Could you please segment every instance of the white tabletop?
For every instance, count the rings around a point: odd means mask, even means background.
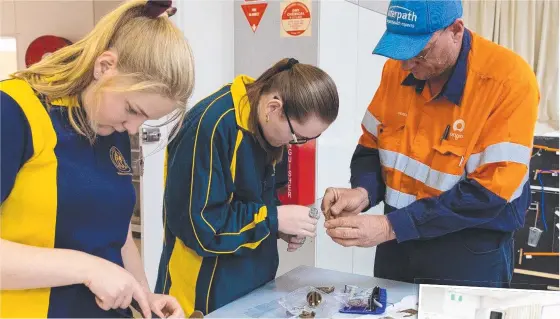
[[[278,300],[293,291],[306,286],[334,286],[337,291],[343,291],[345,285],[352,285],[364,288],[369,288],[377,286],[387,289],[388,304],[400,302],[402,298],[409,296],[417,296],[419,289],[418,285],[411,284],[335,271],[303,266],[301,266],[277,278],[273,281],[245,296],[209,314],[204,318],[289,318],[284,309],[279,305]],[[356,315],[351,315],[338,313],[332,318],[348,318],[359,317]]]

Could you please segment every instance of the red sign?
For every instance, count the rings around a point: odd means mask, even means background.
[[[282,13],[281,20],[282,28],[288,35],[293,36],[299,36],[305,33],[308,29],[310,25],[311,19],[311,14],[310,10],[306,4],[298,1],[290,3],[286,6]]]
[[[26,68],[42,60],[43,58],[64,47],[73,44],[68,40],[61,37],[50,35],[46,35],[38,38],[32,41],[28,47],[26,51],[25,58]]]
[[[254,33],[258,27],[258,26],[267,7],[267,3],[246,3],[241,5],[242,9],[251,27]]]

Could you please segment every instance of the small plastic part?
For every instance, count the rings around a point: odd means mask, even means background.
[[[309,213],[309,217],[316,219],[319,219],[320,218],[320,214],[317,208],[313,207],[311,207]]]
[[[346,293],[350,295],[353,295],[358,289],[359,291],[359,287],[352,285],[345,285],[344,293]]]
[[[341,313],[358,314],[375,314],[379,315],[384,313],[386,309],[387,301],[387,294],[386,289],[378,287],[374,287],[376,288],[359,291],[354,290],[353,295],[349,295],[348,298],[347,305],[338,311]],[[351,291],[353,290],[349,289]]]

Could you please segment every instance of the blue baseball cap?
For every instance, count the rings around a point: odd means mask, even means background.
[[[449,26],[457,19],[462,17],[463,11],[461,0],[411,0],[407,1],[397,0],[392,0],[389,5],[386,21],[386,31],[373,51],[373,54],[384,56],[396,60],[408,60],[419,54],[427,44],[434,33]]]

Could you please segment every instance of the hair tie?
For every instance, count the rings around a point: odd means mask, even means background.
[[[299,61],[298,60],[294,58],[290,58],[287,63],[287,69],[291,69],[294,65],[299,63]]]
[[[176,8],[171,6],[173,0],[148,0],[144,6],[143,12],[145,16],[154,19],[158,17],[164,13],[167,13],[168,17],[172,16],[177,12]]]
[[[290,69],[296,64],[300,62],[294,58],[289,58],[287,62],[284,66],[280,68],[279,72],[285,71]]]

